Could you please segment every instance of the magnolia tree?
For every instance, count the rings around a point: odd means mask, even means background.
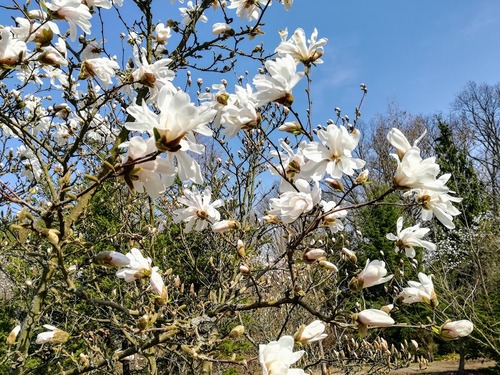
[[[380,327],[425,328],[451,341],[472,333],[471,321],[434,321],[432,312],[439,304],[431,276],[420,271],[417,281],[403,279],[405,270],[388,270],[383,255],[358,266],[356,248],[350,248],[350,237],[363,235],[348,219],[360,207],[385,204],[389,194],[401,197],[398,205],[411,207],[415,217],[400,217],[387,238],[404,257],[415,258],[415,248],[437,249],[427,238],[427,222],[436,219],[448,228],[454,228],[453,217],[460,213],[452,204],[460,201],[446,185],[451,175],[442,175],[433,157],[423,159],[417,141],[412,145],[398,128],[387,133],[387,147],[395,150],[393,186],[373,200],[362,200],[364,188],[369,182],[369,166],[355,154],[362,133],[356,127],[367,88],[363,83],[353,122],[336,107],[332,118],[313,123],[313,76],[328,41],[315,30],[280,31],[281,42],[267,49],[262,41],[265,15],[271,11],[294,11],[292,1],[207,0],[168,5],[150,0],[33,0],[22,4],[14,0],[2,6],[3,24],[0,28],[0,129],[1,139],[0,190],[2,206],[1,271],[7,276],[13,308],[4,359],[0,363],[14,373],[59,371],[65,374],[119,372],[147,368],[148,373],[253,373],[260,366],[263,374],[302,374],[331,365],[396,366],[411,358],[409,343],[392,343],[369,334]],[[429,321],[399,325],[391,315],[392,308],[404,314],[406,304],[416,303],[428,310]],[[370,299],[365,289],[385,286],[385,303]]]

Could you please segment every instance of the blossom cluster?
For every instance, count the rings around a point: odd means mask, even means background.
[[[116,142],[121,153],[117,163],[107,166],[112,177],[120,177],[132,192],[144,193],[154,200],[162,198],[169,187],[177,185],[179,194],[174,201],[174,223],[184,223],[184,233],[211,229],[215,234],[241,228],[240,222],[221,216],[225,203],[205,179],[199,161],[207,143],[216,133],[224,143],[236,137],[247,138],[260,131],[268,108],[277,108],[287,116],[275,129],[296,136],[296,148],[288,138],[278,140],[278,145],[265,156],[270,174],[279,178],[277,196],[271,198],[260,224],[281,227],[292,239],[296,223],[309,224],[308,228],[323,228],[328,234],[341,232],[350,207],[344,198],[336,200],[322,193],[322,186],[327,185],[344,193],[343,181],[349,181],[353,188],[368,182],[369,171],[356,153],[362,134],[348,119],[338,124],[331,120],[315,129],[306,130],[296,114],[296,121],[287,121],[295,103],[294,90],[316,64],[321,64],[327,38],[319,38],[316,28],[308,39],[304,30],[298,27],[290,38],[287,30],[280,32],[281,40],[272,58],[263,62],[263,67],[244,85],[242,79],[231,89],[225,80],[193,99],[188,92],[174,85],[177,74],[173,60],[162,55],[160,47],[168,44],[174,29],[163,23],[156,24],[152,42],[158,51],[151,57],[143,46],[145,37],[132,31],[122,37],[132,46],[132,57],[126,67],[121,67],[116,58],[104,53],[100,43],[82,37],[82,49],[71,57],[61,28],[67,23],[69,39],[76,42],[78,28],[87,35],[91,34],[91,21],[96,8],[106,9],[122,5],[122,0],[50,0],[43,9],[27,10],[27,18],[16,18],[16,27],[0,27],[0,71],[16,70],[22,83],[33,80],[42,88],[44,83],[41,77],[48,78],[51,86],[63,91],[75,100],[47,107],[35,96],[24,96],[14,89],[9,98],[23,103],[24,118],[12,119],[19,128],[29,127],[30,136],[53,140],[56,151],[63,150],[81,138],[90,145],[101,145],[105,148]],[[412,146],[401,131],[393,128],[386,137],[396,150],[395,158],[397,165],[393,180],[393,190],[402,190],[406,198],[420,207],[420,218],[424,223],[435,217],[448,229],[454,229],[453,218],[461,212],[452,205],[461,201],[447,186],[450,174],[439,175],[440,169],[434,157],[424,159],[416,141]],[[116,277],[132,282],[146,283],[157,305],[167,305],[169,300],[163,272],[136,247],[125,254],[113,251],[100,252],[92,258],[97,265],[117,268]],[[304,370],[292,367],[303,355],[305,350],[293,351],[294,345],[303,345],[325,339],[326,323],[316,321],[300,328],[294,336],[284,336],[259,347],[259,360],[264,374],[305,374]],[[403,229],[404,218],[400,217],[396,224],[396,234],[388,233],[385,238],[395,243],[395,252],[404,252],[408,258],[414,258],[418,247],[433,251],[437,246],[424,238],[431,231],[420,222]],[[394,304],[420,303],[434,310],[439,303],[431,276],[420,272],[417,281],[409,281],[408,286],[399,290]],[[361,293],[364,289],[396,281],[384,261],[367,259],[365,266],[352,276],[348,285],[352,292]],[[109,118],[88,107],[84,100],[90,92],[105,96],[117,92],[125,104],[121,108],[128,119],[109,127]],[[364,334],[369,327],[387,327],[398,325],[390,315],[393,304],[380,308],[357,309],[352,315],[352,325]],[[20,175],[35,184],[44,172],[40,157],[36,151],[20,144],[16,152],[22,168]],[[272,4],[270,0],[231,0],[227,6],[237,17],[251,21],[258,20],[263,10]],[[436,332],[448,340],[466,336],[474,330],[471,321],[461,320],[434,327]],[[338,272],[337,266],[328,260],[328,252],[318,246],[304,251],[300,262]],[[179,10],[184,31],[193,23],[209,21],[197,2],[189,1]],[[39,333],[36,344],[62,344],[70,338],[70,334],[51,325],[43,325],[48,331]],[[236,32],[228,23],[215,23],[211,31],[222,38]],[[344,246],[340,258],[356,264],[356,254]],[[245,244],[238,239],[237,254],[246,261]],[[239,268],[242,277],[253,275],[250,267],[242,263]],[[12,346],[22,326],[16,326],[7,340]],[[77,58],[77,76],[67,67]],[[287,10],[293,4],[293,0],[281,0]],[[11,137],[18,136],[5,127],[4,132]],[[64,167],[56,165],[53,170],[57,173]],[[102,98],[92,98],[100,107]],[[115,116],[116,102],[109,113]],[[51,243],[58,245],[58,235]],[[73,105],[77,99],[85,104]],[[126,134],[126,138],[117,137],[119,133]],[[95,178],[96,186],[103,181]],[[289,253],[290,265],[294,254]]]

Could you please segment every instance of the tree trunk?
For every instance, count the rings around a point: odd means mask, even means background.
[[[459,354],[460,354],[459,363],[459,367],[457,373],[457,375],[465,375],[465,352],[464,345],[460,345]]]

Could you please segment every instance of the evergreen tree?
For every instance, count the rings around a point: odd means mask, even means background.
[[[452,176],[447,185],[459,196],[463,198],[460,208],[463,214],[459,216],[456,225],[461,224],[467,226],[471,224],[475,216],[489,209],[485,183],[484,184],[479,178],[472,163],[467,156],[467,150],[455,143],[451,126],[440,118],[438,118],[437,123],[440,134],[436,141],[435,151],[437,156],[437,162],[440,166],[442,173],[450,173]]]

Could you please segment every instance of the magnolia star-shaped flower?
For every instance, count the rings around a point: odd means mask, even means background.
[[[367,259],[365,267],[358,275],[352,278],[349,284],[349,288],[354,291],[359,291],[364,288],[366,288],[384,283],[392,279],[394,275],[385,276],[388,272],[385,266],[385,262],[379,260],[375,260],[371,261]]]
[[[422,209],[421,218],[424,221],[430,221],[435,216],[447,229],[454,229],[455,225],[453,222],[453,217],[458,215],[461,213],[457,208],[453,206],[453,202],[458,203],[462,201],[462,198],[450,196],[449,194],[425,189],[415,189],[409,194],[414,194],[415,199]],[[440,179],[448,179],[450,175],[447,174],[440,177]]]
[[[284,375],[288,374],[301,375],[305,374],[303,370],[299,369],[290,369],[290,366],[299,360],[303,355],[306,352],[302,350],[301,351],[293,352],[294,342],[294,338],[291,336],[283,336],[277,341],[271,341],[268,345],[259,344],[259,361],[262,367],[263,375]]]
[[[391,145],[395,147],[397,152],[397,156],[401,161],[408,150],[412,148],[411,144],[409,142],[404,134],[400,130],[396,128],[392,128],[387,135],[387,138]],[[426,135],[426,130],[418,139],[413,142],[413,147],[416,147],[421,139]]]
[[[227,8],[230,9],[236,9],[236,14],[241,19],[245,18],[249,21],[257,20],[260,16],[261,10],[259,3],[265,6],[269,3],[271,6],[271,0],[231,0],[231,2]]]
[[[396,248],[396,252],[405,251],[406,255],[410,258],[414,258],[416,254],[414,247],[421,247],[425,248],[429,250],[436,250],[436,245],[431,242],[423,240],[421,239],[431,230],[428,228],[420,228],[420,225],[418,224],[414,226],[402,229],[403,225],[403,217],[399,217],[397,221],[397,235],[390,233],[386,235],[386,238],[392,241],[395,241]]]
[[[306,166],[306,170],[314,173],[312,177],[315,180],[321,180],[327,172],[333,179],[340,179],[344,173],[352,177],[355,169],[359,169],[364,167],[365,161],[352,157],[352,152],[358,144],[360,137],[360,132],[356,129],[350,134],[344,126],[329,125],[324,129],[319,130],[318,135],[322,143],[312,142],[307,145],[304,150],[304,154],[311,161]]]
[[[24,55],[27,51],[27,47],[25,42],[14,37],[12,30],[9,28],[0,29],[0,65],[14,65],[21,61]]]
[[[99,78],[107,89],[112,82],[112,77],[116,76],[116,71],[120,68],[117,62],[111,59],[107,58],[94,58],[85,60],[82,64],[82,70],[78,78],[84,79],[90,77],[90,76]]]
[[[285,223],[291,223],[298,219],[299,216],[312,210],[315,205],[319,203],[321,191],[316,183],[314,184],[312,190],[308,181],[299,178],[294,184],[295,188],[291,184],[287,183],[282,184],[283,189],[279,197],[280,198],[271,198],[271,208],[268,212],[268,215],[278,217]]]
[[[155,141],[152,137],[146,140],[139,136],[135,136],[128,141],[121,144],[120,147],[128,147],[128,151],[123,164],[123,174],[125,181],[131,190],[141,192],[146,191],[149,196],[156,199],[165,190],[165,186],[169,186],[174,182],[176,170],[166,159],[158,156],[151,160],[142,161],[141,158],[147,158],[156,152]]]
[[[317,40],[318,31],[315,27],[310,39],[306,41],[304,30],[298,27],[290,39],[286,42],[287,30],[282,35],[282,41],[275,51],[281,56],[291,55],[296,61],[301,62],[306,66],[312,63],[320,64],[324,62],[320,58],[323,54],[323,47],[328,41],[328,39],[324,38]],[[309,46],[306,44],[309,43]]]
[[[420,282],[412,281],[408,282],[409,287],[403,288],[397,299],[402,302],[410,304],[414,303],[421,302],[433,308],[437,306],[438,304],[437,296],[434,290],[434,286],[432,280],[432,275],[428,276],[421,272],[418,275],[418,277]]]
[[[152,111],[144,101],[141,107],[135,104],[128,107],[127,111],[135,118],[135,122],[128,122],[124,124],[128,130],[146,132],[150,135],[154,135],[157,149],[167,154],[167,160],[172,167],[177,166],[178,170],[178,175],[181,181],[191,180],[199,185],[203,183],[200,166],[186,151],[191,151],[197,153],[203,152],[204,148],[203,144],[198,144],[194,136],[194,132],[210,137],[213,133],[207,125],[214,118],[216,111],[206,106],[197,107],[191,102],[188,94],[182,91],[172,91],[168,86],[164,86],[158,94],[157,103],[160,113],[158,114]]]
[[[152,262],[151,258],[145,258],[142,254],[140,250],[136,248],[132,248],[126,255],[126,256],[130,261],[126,268],[121,269],[115,273],[118,278],[123,278],[125,281],[130,282],[148,277],[150,277],[153,271],[151,264]]]
[[[303,72],[296,73],[296,63],[291,55],[286,55],[285,57],[276,59],[275,61],[269,60],[265,62],[266,71],[270,74],[260,74],[254,77],[253,82],[256,88],[255,99],[259,107],[274,101],[288,107],[292,105],[294,99],[292,93],[292,89],[300,80],[304,74]]]
[[[70,40],[75,42],[77,34],[77,25],[87,34],[91,33],[90,29],[91,25],[90,20],[92,16],[87,5],[83,4],[81,0],[52,0],[51,3],[45,3],[45,6],[53,12],[54,12],[58,19],[64,19],[69,23],[70,29]]]
[[[205,229],[210,221],[212,224],[220,220],[220,214],[215,208],[221,207],[223,203],[220,199],[210,203],[211,199],[211,188],[207,186],[201,195],[195,187],[190,190],[186,188],[184,191],[185,198],[178,198],[179,202],[189,207],[180,209],[174,211],[175,216],[174,222],[178,223],[182,221],[187,223],[185,230],[186,234],[190,232],[194,229],[196,231],[201,231]]]
[[[446,193],[450,190],[445,184],[443,179],[437,179],[440,169],[439,165],[435,162],[435,157],[424,159],[420,156],[420,148],[413,146],[405,152],[401,161],[397,155],[393,155],[398,163],[397,171],[393,179],[394,186],[400,188],[410,189],[414,188],[427,189],[442,193]]]

